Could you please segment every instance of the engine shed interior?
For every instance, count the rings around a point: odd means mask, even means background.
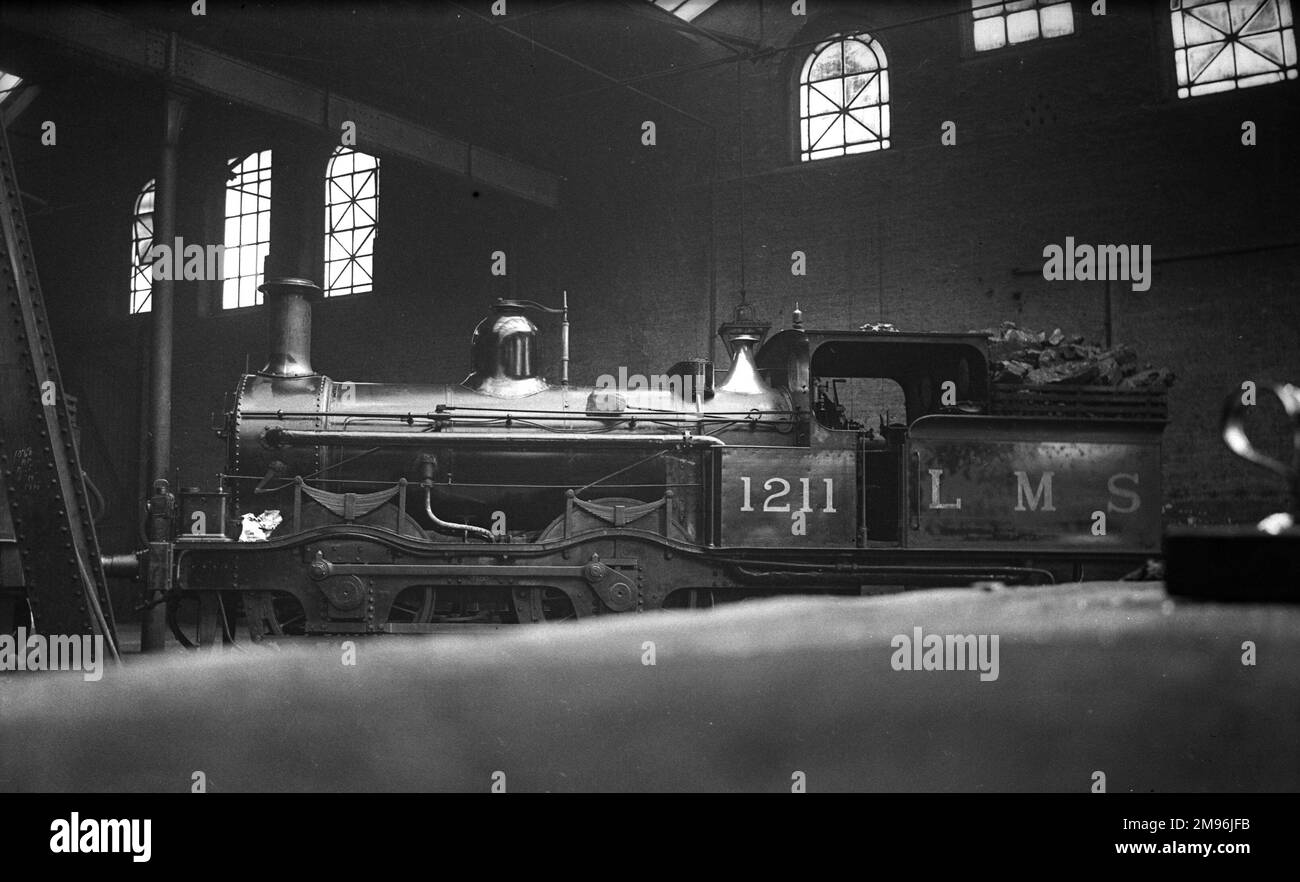
[[[913,750],[861,764],[815,753],[846,786],[940,787],[945,765],[923,746],[961,740],[949,707],[1009,733],[979,737],[960,755],[971,767],[1051,739],[1020,771],[1022,786],[1081,790],[1094,764],[1111,760],[1129,789],[1299,787],[1292,680],[1276,668],[1247,681],[1236,658],[1270,646],[1292,671],[1300,659],[1293,608],[1300,573],[1300,81],[1290,0],[1184,0],[1116,5],[1101,14],[1079,0],[499,0],[500,2],[9,4],[0,6],[0,676],[28,637],[103,640],[98,658],[167,672],[179,691],[195,681],[180,657],[228,659],[245,652],[274,673],[240,698],[300,718],[342,702],[335,683],[303,675],[301,694],[287,682],[344,644],[385,647],[376,653],[418,687],[421,646],[444,664],[429,693],[459,709],[465,739],[495,746],[530,736],[530,719],[569,745],[583,741],[583,726],[544,704],[553,696],[624,733],[611,688],[698,722],[714,713],[729,684],[759,708],[750,716],[720,710],[743,768],[730,781],[716,753],[696,760],[699,786],[760,789],[757,767],[775,755],[784,787],[802,737],[840,724],[828,696],[861,703],[843,714],[884,741],[890,727],[861,719],[871,701],[895,714]],[[126,775],[157,784],[120,743],[106,748],[117,760],[77,779],[69,752],[102,736],[114,719],[113,701],[86,702],[87,716],[67,711],[67,738],[34,743],[46,709],[76,704],[70,691],[14,690],[19,713],[0,717],[0,789],[122,787]],[[1004,628],[1008,679],[1020,691],[985,705],[948,683],[843,685],[859,662],[875,676],[925,673],[922,625],[993,638]],[[208,738],[226,722],[202,687],[195,731],[184,731],[238,786],[257,789]],[[299,770],[304,787],[386,788],[381,763]],[[601,680],[628,645],[646,670],[680,650],[671,695],[622,669]],[[692,789],[673,769],[673,735],[624,739],[652,759],[664,788]],[[613,759],[597,759],[569,781],[654,786]],[[122,696],[136,735],[154,694],[144,675],[124,674]],[[564,786],[570,746],[534,757],[537,789]],[[388,744],[446,722],[418,701]],[[359,677],[373,693],[349,708],[411,699]],[[461,773],[421,770],[424,785],[463,787]],[[1156,746],[1114,746],[1118,732],[1149,731]],[[964,772],[954,786],[996,788],[988,775]],[[300,738],[274,745],[280,756],[310,753]],[[484,723],[477,695],[506,710]],[[1081,690],[1086,714],[1061,697]]]

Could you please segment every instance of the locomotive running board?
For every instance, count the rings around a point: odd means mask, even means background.
[[[118,655],[111,606],[65,396],[37,274],[7,136],[0,125],[0,269],[3,273],[3,316],[0,320],[0,462],[11,520],[9,525],[21,560],[23,580],[35,627],[42,634],[103,635],[110,654]]]

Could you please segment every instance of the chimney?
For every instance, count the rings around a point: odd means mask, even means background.
[[[311,365],[311,303],[321,298],[322,289],[309,279],[282,277],[269,280],[257,289],[263,293],[269,317],[268,338],[268,363],[259,373],[266,376],[286,378],[311,376],[316,374]]]

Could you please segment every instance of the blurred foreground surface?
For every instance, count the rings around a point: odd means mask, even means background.
[[[489,790],[498,771],[510,792],[586,790],[789,791],[794,773],[803,772],[808,790],[1089,791],[1096,771],[1105,772],[1107,792],[1300,790],[1300,606],[1224,605],[1170,600],[1158,583],[1087,583],[994,591],[948,590],[846,600],[800,599],[746,603],[712,612],[620,616],[592,624],[521,627],[485,637],[397,637],[356,642],[355,665],[344,665],[343,639],[281,642],[280,649],[244,644],[245,652],[131,659],[93,683],[76,674],[0,675],[0,791],[189,791],[194,771],[205,774],[209,791]],[[895,671],[893,637],[922,633],[999,635],[998,678],[982,682],[977,671]],[[1255,644],[1255,665],[1242,664],[1246,640]]]

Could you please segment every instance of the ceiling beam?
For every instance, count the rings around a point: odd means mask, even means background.
[[[10,3],[0,7],[0,26],[37,35],[116,67],[157,75],[180,87],[227,100],[338,135],[344,120],[356,122],[358,145],[379,154],[399,155],[551,208],[559,207],[560,176],[449,136],[366,103],[351,99],[187,40],[176,39],[175,64],[168,70],[168,33],[136,26],[126,19],[86,5],[48,7],[32,5],[18,10]]]

